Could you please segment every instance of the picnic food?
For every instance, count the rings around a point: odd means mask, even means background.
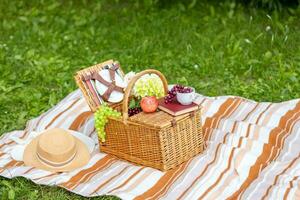
[[[177,84],[178,85],[174,85],[171,90],[168,91],[168,94],[163,98],[165,98],[165,102],[166,104],[171,102],[175,99],[177,92],[178,91],[184,88],[184,86]]]
[[[192,104],[195,98],[195,92],[193,88],[191,88],[187,87],[189,88],[185,88],[182,90],[177,92],[176,98],[179,103],[183,105],[188,105]]]
[[[130,108],[128,109],[128,113],[129,117],[130,117],[141,112],[142,110],[142,108],[140,107],[136,107],[134,108]]]
[[[163,102],[167,103],[165,104],[172,103],[176,98],[182,105],[187,105],[191,104],[194,98],[194,94],[188,95],[183,95],[181,94],[193,93],[194,89],[193,88],[184,86],[178,84],[174,86],[173,86],[171,90],[168,91],[168,94],[164,97],[165,101]],[[179,98],[181,99],[178,100],[178,95],[177,95],[178,93],[180,97]]]
[[[108,107],[106,103],[105,103],[96,111],[95,116],[95,126],[98,134],[99,140],[100,138],[101,142],[105,142],[106,134],[104,128],[108,121],[108,117],[117,118],[121,116],[121,114],[115,110],[109,107]]]
[[[156,97],[152,96],[150,97],[143,97],[140,104],[143,111],[147,113],[155,112],[157,110],[158,104],[158,99],[157,101]]]
[[[107,105],[100,105],[99,108],[92,102],[92,99],[88,98],[91,109],[95,112],[96,126],[99,136],[100,151],[117,156],[122,159],[142,165],[159,169],[165,171],[173,168],[194,156],[203,151],[204,147],[200,117],[200,108],[189,113],[183,114],[179,116],[173,116],[163,111],[159,110],[155,112],[157,104],[156,98],[160,98],[168,93],[168,87],[167,80],[161,72],[152,69],[148,69],[127,78],[128,82],[124,92],[124,97],[122,103],[107,103]],[[117,114],[113,118],[100,112],[103,106],[109,107],[121,113],[122,117]],[[140,105],[144,108],[145,112],[140,112]],[[144,98],[139,105],[136,103],[130,103],[134,101],[138,102]],[[180,90],[182,86],[177,85],[176,90]],[[80,79],[77,79],[80,86]],[[83,91],[85,95],[88,91]],[[153,113],[144,113],[149,111]]]
[[[138,80],[137,81],[133,88],[134,94],[136,97],[141,98],[148,96],[154,96],[158,98],[163,97],[164,95],[163,85],[162,82],[158,76],[154,74],[146,74],[143,76]]]

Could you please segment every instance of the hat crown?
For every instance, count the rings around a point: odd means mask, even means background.
[[[74,138],[71,134],[66,131],[62,129],[56,128],[52,129],[50,129],[44,132],[40,137],[37,144],[37,154],[39,158],[47,162],[56,164],[63,163],[71,159],[76,153],[76,143]]]

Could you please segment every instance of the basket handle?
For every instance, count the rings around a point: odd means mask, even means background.
[[[165,77],[160,71],[152,69],[148,69],[140,72],[133,77],[128,84],[128,85],[125,90],[123,102],[122,108],[123,114],[123,120],[124,124],[127,120],[128,118],[128,105],[129,97],[133,88],[133,87],[138,79],[142,77],[143,75],[148,74],[154,74],[158,75],[161,80],[162,81],[165,93],[166,95],[168,91],[168,85],[167,81]]]

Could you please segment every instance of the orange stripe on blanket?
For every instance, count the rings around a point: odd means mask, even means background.
[[[22,175],[25,175],[36,168],[32,167],[31,168],[25,171]]]
[[[238,107],[241,101],[241,99],[237,98],[229,98],[221,105],[217,113],[215,113],[213,117],[211,117],[207,118],[203,126],[203,128],[212,128],[210,129],[217,127],[219,122],[221,119],[226,117],[233,113]],[[204,134],[204,141],[208,141],[212,133],[212,131],[208,131],[210,132]]]
[[[151,170],[149,170],[147,171],[133,182],[129,187],[125,187],[127,188],[121,192],[129,192],[129,193],[141,184],[150,176],[151,176],[151,171],[154,172]]]
[[[247,118],[257,109],[259,104],[257,102],[253,109],[251,109],[241,121],[246,121]],[[236,128],[239,121],[235,121],[231,131],[233,134],[236,130]],[[248,126],[248,130],[250,127],[250,123]]]
[[[170,183],[167,183],[166,186],[161,188],[161,190],[156,193],[155,196],[152,196],[151,199],[158,199],[162,196],[165,195],[165,194],[174,182],[179,179],[182,175],[188,173],[185,171],[188,165],[190,164],[191,160],[191,158],[189,161],[181,165],[183,165],[183,170],[181,170],[179,174],[172,179]]]
[[[139,169],[134,173],[120,185],[114,188],[107,193],[112,193],[114,191],[123,187],[124,186],[131,180],[135,177],[144,169],[146,168],[144,167],[142,167]]]
[[[237,149],[234,147],[230,154],[230,155],[227,167],[221,174],[218,178],[216,182],[207,189],[198,199],[204,199],[205,196],[218,184],[226,172],[229,171],[230,167],[231,168],[233,156],[234,155],[234,151]]]
[[[295,187],[293,185],[293,181],[297,180],[299,177],[300,176],[295,176],[289,183],[289,187],[286,189],[283,199],[286,200],[288,199],[288,196],[290,192],[291,188]]]
[[[50,127],[55,121],[57,118],[58,118],[67,111],[75,105],[80,99],[79,97],[78,99],[77,99],[69,106],[64,110],[55,116],[51,121],[45,128],[46,129]]]
[[[87,174],[97,169],[102,167],[111,160],[112,160],[112,157],[108,155],[106,156],[95,163],[94,165],[87,169],[85,169],[81,171],[72,177],[71,178],[70,180],[64,183],[60,184],[62,186],[69,189],[70,188],[79,183],[82,178]]]
[[[24,163],[20,161],[17,161],[13,160],[11,161],[4,166],[2,167],[0,167],[0,173],[1,173],[7,169],[8,168],[19,166],[23,165]]]
[[[102,184],[97,187],[90,195],[92,195],[96,193],[97,193],[97,191],[104,187],[106,185],[113,180],[118,177],[122,175],[130,166],[126,166],[126,167],[122,169],[119,173],[113,176]]]
[[[69,128],[69,129],[73,130],[78,131],[82,124],[84,124],[84,123],[89,117],[93,115],[94,114],[90,111],[86,111],[86,112],[81,113],[73,122]]]
[[[210,186],[199,198],[200,199],[204,199],[204,197],[210,193],[219,183],[222,179],[225,174],[229,171],[232,165],[233,160],[233,156],[236,149],[240,148],[242,143],[242,138],[240,138],[239,141],[238,146],[233,148],[230,154],[230,156],[227,164],[227,168],[223,171],[222,172],[215,182],[215,183]],[[256,106],[250,111],[248,113],[242,121],[249,117],[252,112],[258,107],[258,104],[256,104]],[[237,122],[236,120],[232,126],[231,133],[234,133],[236,128]],[[272,104],[268,105],[266,109],[262,112],[260,114],[258,118],[260,118],[264,112],[265,113],[271,105]],[[248,125],[248,129],[249,131],[250,124]],[[230,176],[229,179],[230,179],[234,176]],[[224,185],[221,187],[225,187],[225,185]],[[222,142],[225,143],[225,140]],[[259,121],[258,119],[257,122]],[[227,180],[228,182],[228,177]]]
[[[32,179],[32,180],[36,181],[40,180],[44,178],[53,177],[51,176],[59,175],[59,173],[52,173],[50,174],[36,178]]]
[[[154,199],[153,196],[155,196],[162,188],[166,187],[166,184],[170,185],[173,181],[175,179],[184,171],[185,167],[187,164],[187,162],[173,169],[168,171],[157,181],[155,185],[141,195],[140,195],[133,199],[138,200],[142,200],[150,198],[150,199]]]
[[[90,138],[92,135],[96,130],[95,126],[92,131],[89,135]]]
[[[80,184],[85,183],[89,181],[101,171],[103,171],[109,168],[113,164],[117,162],[117,160],[116,159],[112,159],[110,160],[109,160],[101,166],[96,169],[95,170],[88,173],[84,176],[83,177],[83,178],[78,181],[79,182],[75,184],[69,189],[73,190],[80,185]]]
[[[279,176],[280,176],[287,172],[287,170],[291,168],[294,164],[300,157],[300,154],[298,154],[298,156],[291,161],[293,162],[290,162],[288,166],[283,170],[282,171],[282,172],[277,175],[276,176],[274,181],[272,185],[269,186],[266,192],[262,198],[262,199],[266,199],[270,192],[271,188],[277,184],[278,184],[278,180]]]
[[[222,115],[223,115],[223,113],[227,110],[229,106],[231,106],[234,101],[234,98],[228,98],[219,108],[219,110],[211,117],[207,117],[207,120],[206,118],[204,125],[203,123],[203,128],[210,128],[214,125],[212,125],[214,121],[213,119],[218,117]],[[209,137],[209,133],[204,133],[204,141],[207,141]]]
[[[35,131],[38,126],[39,128],[39,125],[42,120],[46,115],[46,113],[44,113],[39,119],[35,127],[34,128]]]
[[[12,141],[10,141],[10,142],[2,144],[1,146],[0,144],[0,149],[5,146],[8,145],[10,145],[16,142]],[[23,135],[19,138],[22,139],[26,136],[26,135],[28,131],[25,129]]]
[[[260,113],[259,117],[257,119],[255,124],[259,124],[258,123],[262,116],[272,105],[273,104],[269,104],[264,110],[264,111]]]
[[[214,159],[210,162],[208,163],[204,169],[194,180],[191,184],[192,185],[187,186],[189,187],[185,189],[178,199],[182,199],[194,185],[203,175],[208,169],[212,164],[216,162],[218,153],[222,144],[221,142],[217,147],[214,155]],[[229,134],[228,134],[224,137],[224,141],[225,139]]]
[[[226,109],[225,110],[222,115],[217,115],[216,116],[217,112],[214,117],[211,118],[213,122],[212,121],[212,125],[208,126],[210,129],[208,139],[212,134],[212,132],[214,128],[218,127],[218,125],[221,119],[228,117],[237,110],[238,106],[241,104],[242,100],[243,99],[237,98],[235,98],[233,102],[232,100],[231,103],[229,101],[225,102],[222,106],[224,105],[227,106],[222,109]],[[179,198],[183,198],[187,193],[197,182],[206,172],[212,164],[216,161],[219,149],[220,148],[222,143],[221,143],[219,144],[218,144],[214,157],[213,161],[209,163],[201,173],[200,175],[196,177],[196,178],[188,188],[181,194]],[[227,136],[229,136],[229,134],[227,134],[223,139],[223,143],[227,142],[226,141]],[[215,119],[213,118],[216,117]],[[228,105],[229,103],[229,107]]]
[[[258,108],[259,104],[257,101],[256,104],[252,110],[245,116],[246,117],[241,120],[242,121],[246,121],[253,112]]]
[[[248,177],[240,187],[229,199],[236,199],[238,195],[246,189],[258,176],[260,172],[260,170],[265,169],[263,168],[267,166],[266,160],[268,160],[269,154],[270,153],[272,148],[273,148],[272,143],[270,143],[272,140],[274,143],[274,137],[275,139],[280,131],[281,130],[277,128],[279,127],[284,128],[289,124],[294,122],[298,119],[296,118],[292,119],[294,120],[289,120],[294,117],[293,116],[300,111],[300,103],[299,101],[294,109],[290,110],[280,119],[279,126],[275,128],[271,131],[270,136],[269,143],[264,145],[263,149],[263,153],[259,156],[255,163],[250,169]],[[271,158],[275,155],[274,154],[273,152]],[[290,134],[287,131],[286,134]]]

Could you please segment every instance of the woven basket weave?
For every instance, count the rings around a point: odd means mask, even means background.
[[[156,168],[163,171],[171,169],[184,162],[203,151],[203,144],[200,114],[200,107],[198,110],[191,113],[174,117],[164,112],[160,111],[150,114],[140,113],[131,117],[128,117],[128,103],[132,89],[136,81],[143,75],[153,73],[158,75],[163,82],[165,93],[168,91],[166,78],[158,70],[145,70],[145,71],[138,73],[129,83],[125,91],[123,103],[115,107],[115,108],[123,113],[121,119],[116,119],[110,118],[105,128],[106,134],[106,143],[100,143],[100,151],[115,155],[120,158],[142,165]]]

